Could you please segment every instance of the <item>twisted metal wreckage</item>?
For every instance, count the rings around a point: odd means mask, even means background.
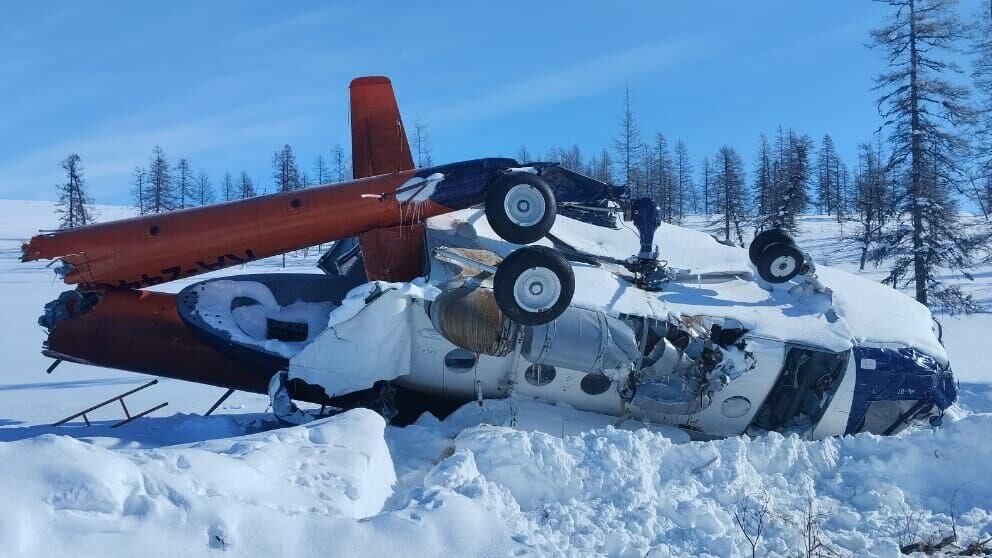
[[[54,259],[64,282],[78,286],[47,305],[40,322],[49,332],[42,352],[52,358],[268,394],[278,417],[291,423],[310,420],[292,401],[310,401],[337,409],[370,404],[389,414],[444,410],[474,399],[531,398],[627,420],[676,426],[699,438],[786,429],[817,437],[864,431],[890,434],[917,420],[936,422],[957,396],[948,361],[925,308],[894,290],[815,264],[782,230],[760,233],[747,251],[723,245],[705,234],[661,223],[655,203],[554,164],[488,158],[415,169],[389,79],[364,76],[350,84],[354,180],[232,202],[41,234],[23,245],[23,260]],[[170,281],[334,241],[317,265],[325,274],[287,273],[226,276],[191,284],[175,295],[147,289]],[[637,233],[620,216],[626,211]]]

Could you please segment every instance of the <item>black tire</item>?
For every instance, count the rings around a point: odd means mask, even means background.
[[[554,249],[542,246],[528,246],[516,250],[504,259],[497,268],[493,283],[495,301],[505,316],[515,323],[533,326],[550,322],[562,314],[570,303],[574,294],[575,281],[573,271],[566,259]],[[520,284],[529,280],[533,281],[529,284]]]
[[[794,244],[794,241],[788,233],[781,229],[769,229],[757,234],[749,246],[749,258],[753,265],[757,265],[760,255],[767,246],[773,243],[783,243]]]
[[[537,241],[550,231],[556,217],[556,200],[553,192],[546,182],[537,175],[521,172],[513,172],[502,176],[489,187],[485,202],[485,213],[490,226],[500,237],[514,244],[527,244]],[[508,195],[518,197],[516,209],[509,208]],[[539,206],[543,204],[543,212]]]
[[[784,283],[792,279],[802,271],[805,264],[803,254],[795,244],[782,242],[767,245],[760,255],[756,264],[757,270],[762,279],[772,284]]]

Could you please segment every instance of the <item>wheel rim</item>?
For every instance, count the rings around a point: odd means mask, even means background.
[[[771,275],[777,278],[786,277],[794,272],[798,265],[796,258],[786,255],[775,258],[771,263],[770,270]]]
[[[511,222],[519,226],[529,227],[537,224],[543,219],[546,209],[545,199],[540,190],[528,184],[518,184],[509,189],[504,199],[504,211]]]
[[[525,311],[531,313],[541,312],[550,309],[559,299],[562,289],[561,284],[556,274],[548,268],[535,267],[524,271],[514,283],[514,298],[519,307]]]

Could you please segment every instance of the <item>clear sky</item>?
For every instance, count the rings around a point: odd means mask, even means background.
[[[866,0],[527,2],[203,2],[0,2],[0,198],[52,199],[60,174],[59,161],[72,151],[81,155],[91,191],[98,203],[128,203],[129,174],[136,165],[145,165],[154,145],[160,144],[173,162],[183,156],[218,180],[223,173],[247,171],[262,189],[271,189],[271,153],[286,142],[292,145],[304,170],[336,143],[348,146],[347,84],[359,75],[386,75],[392,79],[408,130],[418,117],[430,126],[436,162],[515,154],[521,145],[540,155],[551,146],[578,144],[587,155],[613,142],[625,84],[631,87],[636,115],[646,140],[656,132],[685,140],[696,163],[725,143],[738,148],[750,163],[760,132],[771,134],[779,123],[818,138],[828,132],[851,163],[858,142],[869,140],[880,124],[871,79],[884,66],[879,53],[866,48],[868,30],[879,23],[889,8]],[[963,16],[974,16],[980,0],[965,0],[960,7]]]

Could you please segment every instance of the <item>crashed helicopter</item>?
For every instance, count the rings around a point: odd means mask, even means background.
[[[308,401],[335,408],[372,404],[392,415],[403,399],[458,405],[474,400],[532,398],[624,420],[677,427],[700,439],[766,431],[795,431],[812,438],[859,432],[892,434],[919,420],[936,424],[957,395],[948,360],[927,308],[893,289],[813,262],[785,232],[773,229],[757,235],[747,251],[720,243],[708,234],[662,223],[655,203],[555,164],[487,158],[416,169],[389,79],[363,76],[350,83],[353,181],[40,234],[23,245],[23,260],[56,259],[60,276],[75,287],[47,305],[39,322],[49,331],[42,352],[52,358],[268,394],[277,417],[296,424],[310,419],[292,401]],[[153,290],[163,283],[329,242],[317,273],[239,274],[200,281],[173,295]]]

